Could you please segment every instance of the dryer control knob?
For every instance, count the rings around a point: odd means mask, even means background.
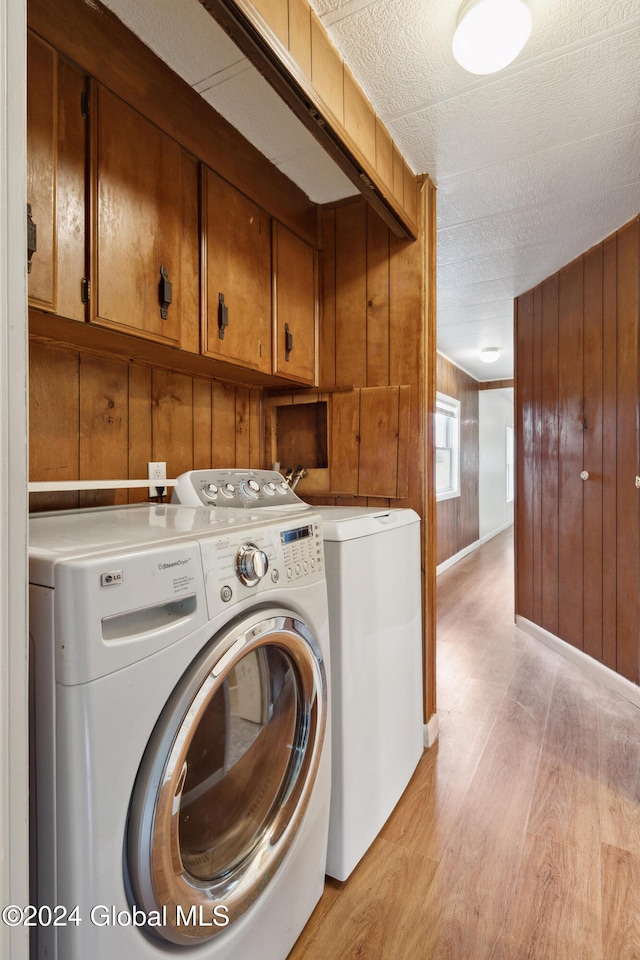
[[[247,542],[240,547],[236,559],[236,568],[237,574],[241,582],[249,586],[254,586],[266,575],[269,565],[266,553],[259,548],[255,543]]]

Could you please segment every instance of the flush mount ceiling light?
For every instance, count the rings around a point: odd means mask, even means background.
[[[489,347],[491,348],[486,348],[480,351],[480,358],[483,362],[488,363],[493,363],[498,359],[500,351],[498,347]]]
[[[528,39],[531,28],[531,14],[524,0],[466,0],[459,10],[457,26],[453,39],[453,54],[458,63],[467,71],[476,74],[490,74],[507,66],[520,52]]]

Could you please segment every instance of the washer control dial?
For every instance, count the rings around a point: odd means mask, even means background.
[[[266,574],[269,567],[268,559],[266,553],[258,547],[255,543],[247,542],[242,545],[239,549],[236,558],[236,571],[239,578],[242,583],[248,586],[255,586]]]
[[[214,483],[208,483],[202,488],[206,497],[210,499],[215,499],[218,493],[218,486]]]
[[[229,499],[234,497],[235,491],[235,486],[229,482],[225,482],[221,488],[221,492],[225,497]]]
[[[246,481],[243,480],[240,484],[240,489],[243,495],[249,499],[254,500],[258,498],[260,490],[260,485],[253,479]]]

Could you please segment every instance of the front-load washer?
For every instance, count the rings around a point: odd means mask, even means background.
[[[321,516],[326,561],[331,647],[332,779],[327,874],[339,880],[346,880],[378,834],[403,793],[423,753],[421,568],[420,555],[420,519],[413,510],[358,507],[310,506],[302,501],[277,472],[262,470],[198,470],[178,476],[173,495],[178,502],[193,504],[219,503],[261,511],[278,506],[294,516],[312,510]]]
[[[38,960],[152,960],[183,955],[198,960],[284,960],[323,890],[330,794],[330,726],[327,708],[329,647],[323,546],[317,514],[295,517],[174,506],[137,505],[31,517],[30,524],[30,632],[34,680],[31,700],[33,727],[32,883],[36,924],[32,954]]]

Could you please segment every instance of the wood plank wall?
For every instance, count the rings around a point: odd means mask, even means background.
[[[261,467],[261,392],[255,389],[243,388],[177,372],[30,339],[30,480],[51,481],[82,479],[143,479],[147,473],[147,461],[166,460],[169,479],[186,470],[209,467]],[[30,510],[55,509],[104,505],[149,499],[147,489],[77,493],[31,494]]]
[[[373,387],[411,385],[411,404],[410,448],[414,451],[410,468],[409,496],[406,501],[364,498],[342,499],[338,502],[400,507],[410,506],[422,515],[424,504],[422,453],[425,441],[420,431],[423,337],[423,285],[422,244],[398,239],[376,213],[361,199],[324,208],[321,215],[321,263],[320,390],[341,387]],[[385,449],[379,449],[380,467],[384,467]]]
[[[640,679],[639,632],[640,555],[638,493],[634,485],[638,466],[637,409],[638,405],[639,223],[638,218],[516,300],[516,424],[517,446],[516,554],[516,613],[573,645],[637,683]],[[590,477],[583,481],[579,475],[585,469]]]
[[[431,417],[435,392],[432,372],[435,366],[434,251],[434,187],[426,180],[421,201],[425,221],[420,242],[400,241],[364,201],[358,200],[323,207],[321,214],[321,277],[320,388],[410,386],[408,491],[406,499],[335,498],[336,504],[411,507],[422,517],[423,555],[423,600],[426,668],[425,721],[435,712],[435,562],[432,469]],[[380,447],[378,454],[381,470],[388,452]]]
[[[442,563],[479,539],[479,415],[478,382],[438,353],[436,379],[438,391],[460,401],[461,442],[460,457],[460,496],[436,502],[437,529],[436,538],[437,552],[437,564]]]

